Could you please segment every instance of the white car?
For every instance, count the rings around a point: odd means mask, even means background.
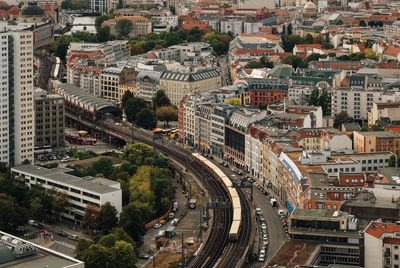
[[[256,213],[257,215],[261,215],[261,212],[262,214],[261,208],[256,208]]]
[[[162,227],[162,224],[158,223],[157,222],[154,226],[154,229],[158,229],[158,228]]]

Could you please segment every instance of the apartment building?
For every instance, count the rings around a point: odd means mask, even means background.
[[[113,41],[109,41],[101,43],[85,43],[71,42],[69,46],[67,55],[74,54],[78,55],[82,54],[82,58],[89,58],[95,60],[97,65],[103,65],[107,66],[111,64],[115,64],[116,62],[128,59],[130,56],[130,48],[127,40],[115,40]],[[98,53],[93,55],[87,53],[92,53],[98,51],[105,57],[103,61]],[[84,55],[89,54],[86,56]],[[101,59],[101,62],[99,61]]]
[[[16,165],[20,164],[26,160],[33,162],[34,158],[34,105],[33,72],[33,34],[29,31],[9,31],[7,27],[7,21],[0,22],[0,42],[1,50],[0,59],[2,63],[0,70],[1,75],[0,80],[2,94],[0,110],[1,115],[0,120],[0,161],[11,165]]]
[[[65,106],[64,97],[60,95],[56,94],[49,94],[44,90],[40,89],[36,89],[34,95],[35,124],[35,147],[40,147],[50,145],[54,148],[58,149],[64,146],[64,138],[65,116]]]
[[[246,143],[245,136],[250,124],[261,120],[266,117],[266,111],[253,110],[247,109],[242,109],[233,112],[227,124],[225,124],[225,144],[224,149],[225,155],[225,159],[232,164],[235,164],[238,168],[245,169],[246,165],[245,158],[245,149]]]
[[[193,91],[203,92],[204,91],[211,91],[217,89],[221,87],[221,76],[218,70],[214,69],[206,69],[193,73],[184,73],[178,72],[166,71],[161,75],[160,80],[160,89],[164,90],[166,94],[174,105],[178,105],[183,96]]]
[[[100,94],[103,98],[111,100],[117,103],[121,101],[123,95],[119,89],[119,85],[126,82],[135,80],[137,73],[131,68],[124,68],[110,67],[102,70],[100,74]]]
[[[352,142],[350,138],[346,135],[339,131],[335,129],[325,128],[313,128],[309,129],[305,128],[305,129],[294,130],[288,133],[287,137],[292,139],[297,142],[299,146],[306,150],[316,150],[320,151],[329,150],[333,151],[346,150],[352,150]]]
[[[120,183],[118,182],[102,178],[85,177],[81,178],[70,174],[74,170],[67,168],[57,168],[49,169],[33,165],[24,165],[10,169],[15,176],[24,178],[26,184],[29,188],[33,185],[37,184],[46,189],[54,189],[58,192],[64,192],[68,194],[68,197],[71,203],[71,206],[68,212],[61,214],[64,218],[78,224],[82,221],[84,214],[85,207],[89,204],[93,204],[99,206],[99,207],[107,202],[114,206],[120,214],[122,210],[122,193]]]
[[[371,152],[390,152],[398,154],[400,153],[400,134],[390,131],[376,131],[372,132],[354,132],[354,149],[360,153]]]
[[[195,121],[194,142],[194,146],[198,148],[199,150],[208,153],[212,152],[211,151],[211,115],[213,112],[213,105],[209,104],[196,105]]]
[[[364,248],[365,246],[365,267],[368,268],[378,267],[389,268],[395,268],[400,267],[400,248],[399,250],[400,242],[400,226],[392,223],[388,223],[375,221],[371,221],[365,231]]]
[[[264,105],[272,103],[281,102],[288,97],[288,88],[289,82],[288,80],[272,79],[251,79],[247,80],[248,86],[248,90],[242,92],[237,96],[241,101],[241,105],[256,105],[254,106]]]
[[[364,267],[364,241],[363,232],[365,225],[353,216],[346,213],[338,211],[295,209],[291,215],[289,222],[289,233],[291,241],[311,243],[317,243],[319,250],[310,254],[309,265],[327,266],[331,264]]]
[[[137,76],[136,78],[137,88],[137,92],[139,97],[144,99],[147,102],[152,103],[152,99],[155,95],[159,88],[160,80],[160,78],[162,74],[162,72],[152,71],[140,71]]]
[[[368,124],[369,126],[373,125],[379,120],[381,120],[387,122],[392,125],[397,123],[395,122],[400,119],[398,116],[400,113],[400,102],[387,102],[383,103],[373,103],[373,107],[372,108],[368,114]]]
[[[214,105],[213,112],[211,115],[211,125],[210,142],[211,152],[222,158],[224,157],[224,146],[225,136],[224,138],[225,130],[225,126],[232,112],[241,108],[236,106],[232,106],[224,104],[217,104],[219,105]]]
[[[331,104],[332,114],[336,115],[342,112],[346,112],[349,116],[359,120],[368,120],[368,113],[373,107],[373,103],[379,103],[389,101],[398,101],[396,95],[388,94],[384,94],[384,91],[381,89],[358,89],[342,88],[338,88],[331,91]]]
[[[245,169],[250,172],[250,174],[260,179],[262,178],[262,172],[263,164],[262,166],[263,154],[263,146],[262,144],[264,140],[268,135],[266,131],[265,132],[262,126],[256,124],[249,127],[245,136]]]
[[[150,33],[152,32],[152,25],[150,20],[144,17],[140,16],[135,16],[133,17],[129,16],[126,16],[122,17],[118,17],[104,21],[102,25],[102,27],[110,26],[110,33],[114,35],[118,35],[116,28],[117,21],[122,19],[126,19],[132,22],[133,26],[129,36],[132,37],[136,38],[145,36]]]

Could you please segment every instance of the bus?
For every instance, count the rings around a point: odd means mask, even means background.
[[[170,134],[170,138],[173,139],[174,139],[178,138],[179,132],[179,130],[177,129],[173,130],[172,130]]]
[[[66,134],[65,137],[66,140],[71,143],[81,145],[96,145],[97,141],[97,140],[93,138],[81,137],[70,134]]]

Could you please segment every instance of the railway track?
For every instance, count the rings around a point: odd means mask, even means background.
[[[144,131],[135,128],[134,135],[134,139],[141,142],[152,145],[156,148],[165,152],[169,155],[182,163],[202,181],[207,190],[212,201],[227,204],[229,205],[222,207],[213,208],[213,222],[211,227],[210,234],[201,251],[190,263],[190,267],[236,267],[239,262],[247,252],[246,250],[250,242],[250,237],[252,225],[250,213],[251,209],[245,195],[239,188],[238,191],[241,201],[242,207],[242,225],[239,234],[239,240],[231,243],[228,239],[229,230],[232,222],[233,213],[228,194],[220,183],[211,173],[191,159],[191,155],[182,150],[178,147],[173,147],[168,144],[161,144],[154,142],[150,134]],[[107,123],[105,127],[112,131],[125,136],[131,137],[132,133],[132,129],[117,128],[113,125]],[[89,123],[91,127],[98,129],[97,125],[91,122],[84,122],[87,120],[81,120],[81,123]]]

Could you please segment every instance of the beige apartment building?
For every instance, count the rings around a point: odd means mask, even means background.
[[[50,145],[54,148],[60,148],[64,146],[64,137],[65,115],[65,102],[63,96],[56,94],[47,94],[46,90],[38,89],[35,92],[35,147],[40,147]]]
[[[102,27],[109,26],[110,28],[110,33],[114,35],[117,35],[116,25],[117,21],[122,19],[126,19],[131,21],[133,25],[132,29],[129,35],[130,37],[137,38],[142,36],[146,36],[148,34],[152,32],[152,24],[150,20],[144,17],[140,16],[132,16],[134,17],[127,16],[123,16],[121,17],[117,17],[103,22]]]
[[[119,87],[121,83],[122,84],[126,82],[135,80],[137,73],[131,68],[122,68],[110,67],[103,70],[100,74],[100,97],[111,100],[117,103],[121,101],[123,94]]]
[[[183,73],[173,72],[167,71],[162,74],[160,78],[160,88],[158,89],[164,90],[166,94],[170,99],[172,104],[179,106],[180,101],[183,96],[193,91],[200,91],[198,92],[215,90],[221,88],[221,76],[218,70],[214,69],[206,69],[193,73]]]
[[[354,132],[354,150],[360,153],[381,152],[392,152],[398,154],[400,153],[400,134],[390,131],[376,131],[372,132]]]

